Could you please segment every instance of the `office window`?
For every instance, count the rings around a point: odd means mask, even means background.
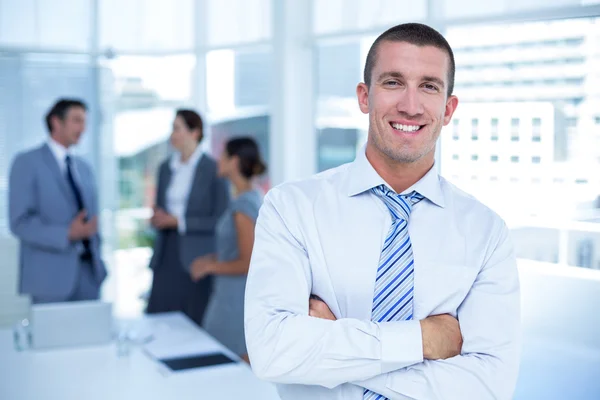
[[[100,49],[112,49],[118,52],[135,52],[154,51],[191,52],[194,47],[194,26],[195,22],[193,0],[185,0],[166,1],[158,0],[138,0],[132,1],[110,0],[98,0],[98,24]],[[89,19],[84,18],[81,14],[76,17],[67,19],[68,25],[76,21],[82,21],[89,24]],[[61,7],[53,6],[62,13],[66,9],[71,8],[64,5]],[[89,3],[89,1],[77,1],[77,3]],[[44,1],[54,5],[56,2]],[[237,23],[230,25],[237,27]]]
[[[457,154],[453,154],[452,159],[455,160],[459,160],[459,155]]]
[[[260,46],[242,49],[222,49],[209,52],[206,58],[207,88],[206,96],[211,126],[210,152],[217,157],[221,154],[225,142],[230,138],[238,136],[251,136],[257,141],[263,157],[269,161],[270,121],[269,107],[271,84],[271,66],[272,54],[269,49]],[[260,179],[258,185],[264,190],[270,187],[268,170]]]
[[[332,43],[326,42],[318,43],[315,55],[316,104],[315,111],[315,120],[317,132],[317,170],[321,171],[332,168],[351,161],[355,158],[357,150],[363,142],[366,136],[366,127],[361,122],[361,114],[356,105],[356,96],[355,92],[356,82],[360,80],[362,71],[361,60],[362,49],[367,48],[367,40],[353,40]],[[348,68],[338,68],[339,62]]]
[[[238,113],[242,110],[252,114],[265,114],[264,107],[268,106],[270,95],[270,71],[271,54],[268,50],[260,49],[254,49],[250,51],[237,51],[229,49],[210,51],[206,56],[207,90],[207,98],[208,108],[215,119],[227,118]]]
[[[593,119],[595,119],[595,123],[598,125],[600,125],[600,116],[597,116]]]
[[[519,181],[519,179],[515,177],[511,177],[510,180],[511,183],[518,183]]]
[[[9,0],[0,0],[0,45],[31,48],[39,47],[44,48],[59,48],[64,50],[89,51],[91,31],[91,27],[89,23],[93,7],[91,1],[71,0],[50,1],[32,0],[21,1]]]
[[[541,136],[541,118],[533,118],[532,121],[532,133],[533,141],[539,142],[541,140],[539,140]],[[538,140],[535,139],[537,138]]]
[[[576,178],[575,183],[579,185],[586,184],[588,183],[588,180],[586,179],[577,179]]]
[[[541,183],[541,179],[539,178],[532,178],[532,184],[539,184]]]
[[[519,134],[520,122],[519,118],[512,118],[511,121],[511,141],[519,141]]]
[[[458,119],[454,119],[453,122],[453,140],[459,140],[459,130],[460,120]]]
[[[411,1],[410,7],[398,7],[398,2],[394,0],[361,0],[349,2],[343,1],[301,0],[302,1],[313,1],[313,32],[317,34],[330,34],[339,32],[360,31],[387,26],[391,26],[403,22],[427,19],[428,2],[424,0]]]
[[[234,95],[236,108],[237,107],[267,106],[270,100],[271,66],[272,61],[270,51],[259,51],[236,52],[234,58],[235,84]]]
[[[471,156],[471,160],[473,161],[477,161],[478,159],[478,155],[475,154]]]
[[[511,159],[510,159],[512,163],[518,163],[519,161],[519,156],[511,156]]]
[[[357,144],[360,134],[358,129],[332,128],[319,128],[317,142],[318,155],[317,166],[319,171],[323,171],[327,169],[333,168],[345,163],[352,161],[356,156]]]
[[[148,246],[150,228],[147,223],[147,218],[141,210],[150,210],[155,203],[155,197],[157,174],[160,164],[169,156],[170,148],[168,141],[176,107],[190,105],[192,96],[192,78],[196,60],[190,53],[185,55],[153,57],[139,56],[120,56],[102,61],[111,77],[110,84],[103,87],[106,96],[113,96],[113,108],[106,111],[105,118],[110,118],[113,137],[111,145],[116,159],[117,191],[118,209],[119,217],[116,222],[116,239],[119,249],[124,249]]]
[[[268,0],[230,0],[226,1],[218,0],[208,0],[206,10],[208,14],[206,30],[209,44],[215,46],[233,45],[237,44],[267,40],[271,37],[272,2]],[[170,5],[172,3],[160,0],[160,2]],[[193,3],[193,0],[185,0],[188,2]]]
[[[532,159],[532,163],[537,164],[539,164],[541,161],[541,157],[537,156],[533,156]]]
[[[541,142],[541,118],[533,118],[532,121],[532,141],[535,142]]]
[[[491,121],[491,140],[494,141],[498,141],[498,130],[499,120],[496,118],[492,118]]]
[[[498,177],[496,176],[491,176],[490,179],[490,181],[498,181]]]
[[[479,123],[478,119],[472,119],[471,124],[471,138],[473,141],[477,141],[478,139],[478,133],[479,135],[478,128]]]

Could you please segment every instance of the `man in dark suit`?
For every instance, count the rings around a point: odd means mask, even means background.
[[[70,148],[78,143],[85,128],[87,107],[82,101],[71,99],[61,99],[51,108],[45,119],[50,135],[48,142],[39,147],[17,155],[11,167],[9,189],[9,215],[11,232],[20,240],[20,293],[31,295],[33,303],[42,303],[64,301],[90,300],[99,298],[99,288],[106,276],[106,270],[100,255],[100,239],[97,222],[98,204],[94,177],[91,167],[82,159],[69,153]]]

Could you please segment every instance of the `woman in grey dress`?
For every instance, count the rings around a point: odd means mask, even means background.
[[[219,161],[219,175],[228,179],[232,184],[235,194],[229,206],[217,223],[216,230],[216,255],[199,257],[192,264],[191,271],[193,279],[201,279],[208,275],[213,275],[213,292],[206,311],[202,325],[204,329],[231,350],[247,360],[244,333],[244,320],[243,315],[245,286],[254,239],[254,227],[262,201],[262,194],[253,187],[253,178],[264,173],[266,168],[260,156],[257,144],[252,138],[244,137],[228,141]]]

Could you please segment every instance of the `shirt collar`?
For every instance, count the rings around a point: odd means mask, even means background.
[[[383,184],[392,190],[390,186],[376,171],[366,157],[366,145],[358,152],[356,159],[350,165],[348,170],[347,185],[347,192],[348,196],[354,196],[364,192],[372,188]],[[433,203],[441,207],[445,207],[445,202],[437,169],[435,164],[420,180],[402,193],[405,194],[415,191],[422,195]]]
[[[48,141],[48,145],[54,155],[59,162],[64,162],[67,156],[70,153],[68,149],[61,144],[59,143],[51,137]]]
[[[185,165],[194,166],[196,165],[203,154],[202,146],[198,145],[186,163],[181,162],[181,152],[176,152],[172,155],[170,163],[171,170],[175,170]]]

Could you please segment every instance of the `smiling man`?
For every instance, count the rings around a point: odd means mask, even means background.
[[[269,191],[256,225],[255,242],[246,291],[246,337],[252,368],[259,377],[278,383],[281,399],[512,399],[519,365],[519,286],[516,264],[506,225],[495,213],[439,176],[434,163],[435,145],[443,126],[448,125],[459,102],[452,89],[455,71],[453,52],[445,39],[435,30],[422,24],[402,24],[388,30],[375,41],[367,57],[363,82],[356,87],[360,111],[369,114],[368,142],[352,163],[321,173],[308,180],[284,184]]]

